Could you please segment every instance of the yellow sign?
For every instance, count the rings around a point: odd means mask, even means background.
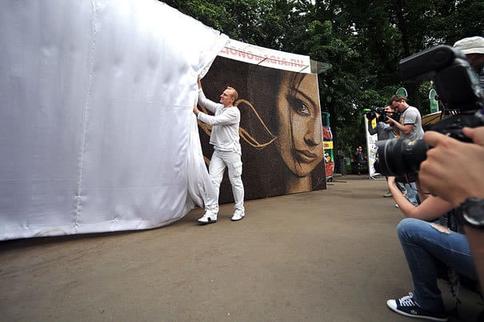
[[[375,129],[377,125],[376,118],[375,118],[373,119],[372,119],[371,123],[372,129]]]
[[[333,149],[333,141],[324,141],[323,144],[323,149]]]

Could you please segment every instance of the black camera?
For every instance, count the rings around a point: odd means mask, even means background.
[[[365,110],[367,119],[371,121],[372,120],[376,118],[377,123],[378,122],[386,122],[388,121],[388,117],[390,117],[395,120],[398,120],[400,117],[400,113],[398,112],[387,113],[384,107],[377,107],[375,108],[370,108],[369,110]]]
[[[400,61],[399,68],[401,79],[420,78],[433,79],[440,100],[443,104],[445,110],[441,113],[446,117],[431,127],[430,130],[436,131],[465,142],[472,142],[462,132],[463,127],[476,127],[484,125],[484,94],[479,84],[477,76],[471,68],[462,52],[451,47],[441,45],[416,54]],[[377,159],[374,165],[376,171],[387,176],[402,176],[416,173],[422,161],[426,159],[426,152],[428,147],[422,139],[412,141],[407,139],[394,139],[377,142]]]
[[[377,120],[377,122],[379,122],[386,119],[386,113],[382,107],[377,107],[375,108],[371,108],[367,111],[365,115],[366,115],[367,119],[371,121],[372,120],[376,118]]]

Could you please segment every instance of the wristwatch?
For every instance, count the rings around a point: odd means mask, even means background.
[[[457,208],[461,211],[465,224],[466,224],[475,228],[484,229],[484,199],[473,197],[467,199]]]

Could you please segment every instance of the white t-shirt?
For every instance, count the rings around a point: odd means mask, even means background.
[[[239,130],[240,118],[240,111],[236,106],[224,107],[221,103],[216,103],[206,98],[202,90],[200,88],[199,93],[198,103],[210,111],[214,113],[214,116],[208,115],[202,112],[198,113],[198,119],[203,122],[212,126],[212,130],[210,138],[210,143],[214,146],[215,150],[241,153]]]
[[[412,131],[408,134],[400,133],[400,138],[406,138],[411,140],[422,139],[424,134],[423,130],[422,125],[421,115],[418,109],[412,106],[408,106],[406,110],[402,114],[400,119],[400,123],[404,125],[409,125],[409,124],[413,125]]]

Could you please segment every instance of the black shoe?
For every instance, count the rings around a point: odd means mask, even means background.
[[[399,299],[392,299],[387,301],[387,306],[395,312],[405,316],[430,320],[435,321],[447,321],[448,319],[444,311],[439,313],[427,311],[419,306],[413,299],[413,293],[408,293],[410,294]]]

